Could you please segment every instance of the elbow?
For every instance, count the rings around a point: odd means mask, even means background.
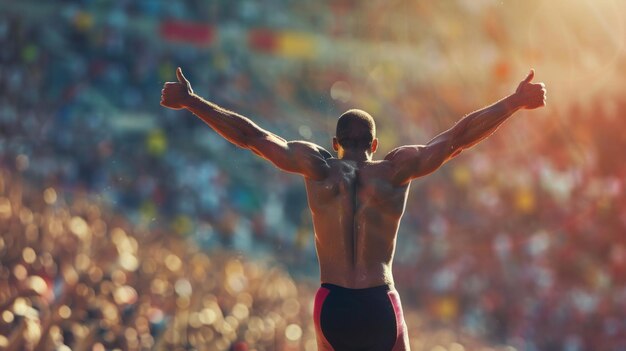
[[[266,136],[262,133],[252,130],[254,131],[239,131],[235,139],[234,144],[241,148],[248,149],[252,151],[257,154],[259,154],[255,147],[255,146],[259,144],[258,140],[260,140]]]
[[[249,146],[248,146],[244,148],[246,148],[251,151],[256,155],[260,157],[265,159],[266,158],[260,151],[253,147]]]
[[[248,149],[256,153],[255,149],[254,151],[254,146],[245,139],[246,138],[240,137],[235,137],[237,138],[232,138],[228,139],[231,143],[240,148],[244,149]]]
[[[452,152],[450,156],[450,158],[453,158],[459,155],[464,149],[460,147],[459,147],[452,151]]]
[[[454,137],[449,139],[445,146],[445,150],[442,150],[441,155],[444,162],[456,156],[461,153],[464,149],[468,147],[468,146],[461,137]]]

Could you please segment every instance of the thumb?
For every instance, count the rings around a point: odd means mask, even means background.
[[[180,67],[178,67],[176,71],[176,76],[177,74],[178,81],[186,86],[190,85],[189,84],[188,80],[184,76]]]
[[[523,81],[523,83],[530,83],[534,77],[534,69],[531,69],[527,76],[526,77]]]

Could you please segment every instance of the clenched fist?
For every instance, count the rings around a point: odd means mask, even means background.
[[[180,67],[178,67],[176,71],[178,82],[166,82],[161,92],[161,98],[160,105],[173,109],[180,109],[185,108],[187,103],[190,99],[194,92],[188,80],[184,76]]]
[[[532,68],[527,76],[518,86],[515,93],[519,99],[522,107],[526,109],[533,109],[547,105],[546,104],[546,91],[544,83],[530,83],[534,77],[534,71]]]

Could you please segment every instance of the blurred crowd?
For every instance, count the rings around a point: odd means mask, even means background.
[[[317,350],[313,321],[313,297],[318,286],[309,279],[295,280],[270,258],[252,260],[234,251],[220,249],[202,250],[192,241],[167,230],[147,230],[135,227],[123,216],[110,211],[106,205],[86,193],[67,196],[51,186],[43,189],[23,181],[4,168],[0,172],[0,226],[3,230],[0,247],[0,350],[93,350],[185,350],[230,351]],[[406,314],[413,328],[412,345],[418,351],[446,347],[458,351],[484,346],[477,338],[450,329],[429,327],[422,314],[408,308]]]
[[[107,212],[106,207],[84,196],[76,195],[68,202],[50,186],[44,190],[24,185],[3,169],[0,179],[0,207],[3,235],[0,241],[1,264],[0,271],[0,348],[7,350],[142,350],[154,349],[247,350],[251,344],[256,350],[303,349],[311,350],[314,330],[309,321],[310,294],[298,294],[299,287],[283,270],[271,267],[259,260],[252,263],[234,254],[217,251],[204,252],[175,234],[164,231],[133,231],[125,218]]]
[[[348,107],[363,107],[377,119],[382,153],[402,143],[423,143],[468,112],[512,92],[531,60],[543,62],[553,83],[572,83],[569,60],[557,44],[542,53],[529,46],[521,58],[515,52],[535,32],[510,29],[525,23],[522,13],[536,1],[510,4],[514,10],[485,1],[423,2],[373,2],[358,7],[354,1],[312,2],[199,1],[179,2],[92,0],[47,4],[27,1],[0,6],[0,163],[6,171],[2,246],[2,283],[7,286],[2,318],[7,343],[30,329],[28,315],[39,315],[41,334],[77,349],[96,339],[104,348],[210,341],[227,348],[237,342],[253,340],[259,350],[272,342],[298,349],[310,344],[309,301],[312,294],[282,272],[266,271],[237,257],[219,255],[224,248],[260,260],[275,257],[288,265],[296,277],[317,277],[311,225],[301,179],[280,173],[254,156],[231,146],[188,113],[163,109],[157,104],[162,83],[175,79],[174,67],[181,66],[198,94],[248,116],[266,128],[289,139],[308,139],[328,148],[336,117]],[[426,315],[420,326],[443,327],[522,350],[618,350],[626,348],[626,239],[626,165],[620,152],[626,148],[623,114],[626,109],[621,83],[597,85],[625,71],[623,53],[607,63],[597,58],[609,56],[603,39],[595,38],[584,61],[588,71],[599,73],[584,92],[569,93],[566,87],[548,84],[548,111],[521,112],[486,142],[463,154],[435,174],[414,183],[401,229],[394,270],[403,301]],[[49,202],[34,216],[40,192],[22,212],[21,195],[11,200],[8,173],[58,193],[89,194],[95,202],[76,201],[74,210]],[[311,41],[315,52],[303,59],[296,45],[278,55],[250,44],[245,34],[259,29]],[[159,30],[161,22],[209,23],[216,36],[203,47],[179,41]],[[96,204],[105,204],[140,231],[134,234],[116,219],[102,219]],[[201,340],[196,331],[211,328],[213,340]],[[271,285],[285,287],[271,296],[259,297]],[[249,338],[232,332],[243,323],[250,332]],[[592,28],[571,28],[582,38]],[[476,74],[458,67],[481,67]],[[475,31],[464,31],[462,23],[471,23]],[[231,284],[241,289],[222,292]],[[183,236],[195,245],[180,244]],[[277,335],[265,340],[267,330]]]

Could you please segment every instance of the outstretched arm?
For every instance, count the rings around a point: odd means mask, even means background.
[[[288,141],[268,131],[261,128],[249,119],[203,99],[194,93],[189,82],[184,76],[180,68],[176,71],[178,82],[165,82],[161,97],[161,105],[173,109],[187,109],[196,115],[223,137],[237,146],[251,150],[256,154],[268,160],[281,169],[290,172],[301,174],[306,177],[319,180],[325,178],[328,170],[327,159],[333,156],[320,146],[304,141]]]
[[[534,109],[545,105],[545,87],[543,83],[531,83],[534,76],[534,70],[531,70],[527,77],[520,83],[514,93],[487,107],[469,114],[460,120],[451,128],[435,137],[425,145],[418,145],[402,146],[391,151],[385,158],[393,164],[394,173],[393,180],[395,184],[405,184],[418,177],[431,173],[464,150],[471,147],[495,132],[500,125],[519,109]]]

